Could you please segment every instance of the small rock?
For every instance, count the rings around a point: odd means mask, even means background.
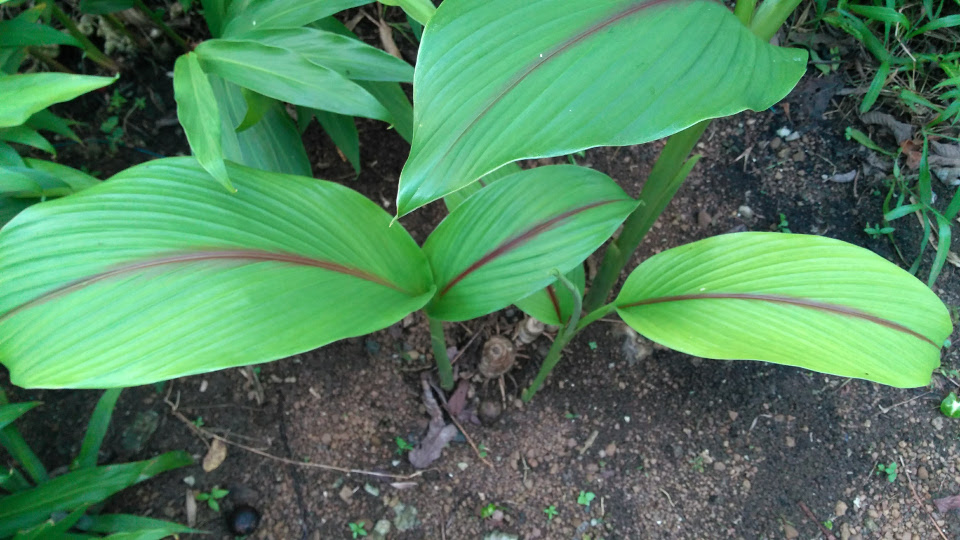
[[[736,421],[739,415],[739,413],[735,411],[728,411],[728,414],[731,421]]]
[[[799,132],[795,131],[785,137],[785,141],[790,142],[798,140],[800,136]]]
[[[785,126],[777,130],[776,134],[780,137],[785,138],[792,134],[793,132],[792,130]]]
[[[393,520],[393,524],[399,531],[403,532],[418,527],[420,523],[417,517],[418,512],[416,508],[412,506],[404,505],[403,503],[399,503],[393,507],[395,517]]]
[[[783,142],[781,138],[779,137],[775,137],[770,141],[769,145],[770,149],[775,150],[777,150],[782,146]],[[789,129],[788,131],[787,129],[788,133],[789,135]]]
[[[461,471],[465,471],[469,466],[468,463],[464,462],[459,462],[458,464],[457,462],[457,466]]]
[[[502,413],[502,408],[499,402],[494,399],[489,399],[481,402],[478,411],[478,417],[484,424],[489,425],[495,423],[500,417]]]
[[[388,520],[383,519],[378,521],[375,525],[373,530],[370,536],[370,540],[384,540],[390,532],[392,526]]]
[[[486,534],[483,538],[483,540],[519,540],[519,536],[512,534],[507,533],[500,531],[493,531]]]
[[[738,214],[744,219],[748,220],[753,218],[754,214],[753,210],[749,206],[743,205],[738,208]]]
[[[794,438],[795,437],[787,436],[786,439],[786,446],[791,448],[796,446],[796,442]]]
[[[184,477],[183,482],[187,485],[191,487],[195,486],[195,480],[194,476],[186,476],[188,477]]]
[[[332,437],[330,433],[324,433],[321,437],[321,443],[326,446],[329,446],[332,442]]]
[[[608,458],[612,458],[615,455],[617,448],[615,443],[611,442],[605,448],[605,453]]]
[[[344,485],[340,490],[338,494],[341,499],[346,503],[351,503],[354,490],[347,485]]]
[[[835,506],[834,512],[837,517],[841,517],[844,516],[848,509],[848,507],[846,503],[842,501],[838,501]]]
[[[380,489],[368,483],[367,482],[364,486],[364,490],[369,494],[374,497],[378,497],[380,493]]]
[[[698,226],[701,228],[705,228],[709,227],[712,223],[713,219],[711,215],[704,210],[701,209],[698,213],[697,218]]]
[[[796,151],[792,156],[792,160],[797,163],[804,162],[806,158],[805,153],[802,151]]]
[[[750,481],[745,479],[742,484],[742,489],[745,493],[746,492],[750,491],[752,485]]]
[[[918,478],[922,480],[926,480],[929,478],[929,474],[925,467],[921,466],[918,469],[917,474]]]
[[[942,417],[938,416],[937,415],[931,422],[935,429],[940,430],[942,430],[944,426],[944,422]]]
[[[785,537],[788,539],[795,539],[799,537],[799,533],[792,525],[788,524],[784,524],[783,526]]]
[[[719,461],[715,461],[713,465],[713,469],[718,472],[722,472],[724,471],[726,467],[724,463]]]

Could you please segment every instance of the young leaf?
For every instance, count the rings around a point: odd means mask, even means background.
[[[941,346],[952,330],[949,313],[935,294],[907,272],[870,251],[832,239],[808,235],[767,233],[741,233],[718,236],[665,251],[645,261],[630,275],[615,303],[623,321],[650,339],[688,354],[717,359],[749,359],[791,365],[840,376],[860,378],[898,387],[925,386],[939,363]]]
[[[359,137],[354,118],[347,116],[320,110],[313,110],[313,114],[324,129],[352,166],[356,174],[360,175],[360,156]]]
[[[104,183],[67,198],[34,205],[0,230],[0,360],[11,370],[11,380],[19,386],[104,388],[144,384],[190,374],[273,360],[386,327],[424,305],[432,295],[433,285],[428,263],[413,239],[377,205],[353,191],[339,185],[310,178],[281,175],[228,164],[227,169],[238,192],[232,195],[214,185],[192,157],[150,161],[126,170]]]
[[[196,53],[191,52],[181,56],[176,60],[174,70],[174,89],[178,119],[183,127],[192,151],[203,168],[229,191],[236,191],[227,174],[221,143],[221,120],[218,106],[211,84],[201,67]]]
[[[113,83],[118,78],[108,77],[100,77],[59,73],[31,73],[0,77],[0,95],[16,96],[16,99],[8,99],[0,102],[0,127],[16,126],[24,123],[35,113],[53,104],[71,100],[80,95]]]
[[[73,463],[74,468],[87,468],[96,466],[99,456],[99,452],[110,422],[116,402],[123,388],[108,389],[103,393],[95,408],[82,443],[80,453]]]
[[[242,11],[232,5],[230,12],[231,16],[223,31],[224,37],[237,37],[253,30],[276,28],[293,28],[302,26],[347,9],[371,3],[374,0],[252,0],[248,2],[233,0],[233,5],[242,5]]]
[[[19,125],[6,128],[0,128],[0,141],[13,142],[33,147],[55,155],[56,151],[47,139],[40,135],[38,131],[25,125]]]
[[[313,63],[298,53],[283,48],[264,45],[254,41],[236,41],[216,39],[203,42],[195,49],[205,70],[237,84],[278,100],[347,115],[389,120],[389,113],[377,100],[364,89],[335,71]]]
[[[247,108],[242,121],[236,128],[237,133],[245,131],[260,122],[265,115],[275,104],[274,100],[245,88],[241,88],[241,92],[244,97]]]
[[[546,324],[560,326],[565,324],[569,319],[574,308],[574,299],[568,289],[555,280],[555,282],[515,303],[517,307],[527,314]],[[585,273],[582,263],[566,274],[567,279],[576,286],[582,296],[585,289]]]
[[[150,460],[78,470],[60,476],[35,488],[5,497],[0,508],[0,537],[7,537],[22,528],[31,526],[48,518],[54,512],[68,512],[84,506],[97,503],[125,488],[168,470],[191,465],[193,460],[185,452],[177,451],[164,454]]]
[[[333,70],[352,80],[412,82],[414,70],[408,63],[357,39],[318,29],[305,27],[259,30],[245,34],[244,39],[254,41],[271,46],[284,48],[302,55],[309,61]]]
[[[214,91],[221,114],[221,139],[224,158],[243,165],[267,171],[305,176],[312,176],[312,170],[301,137],[289,116],[278,102],[272,99],[272,105],[255,125],[239,133],[234,129],[242,122],[247,110],[247,104],[242,92],[242,88],[215,75],[209,75],[208,78]]]
[[[26,166],[23,160],[15,150],[10,145],[0,141],[0,166],[22,167]]]
[[[476,193],[453,211],[428,238],[423,248],[433,268],[438,292],[427,308],[430,317],[448,321],[466,320],[495,311],[543,288],[555,281],[552,271],[569,272],[607,240],[637,204],[609,177],[593,170],[576,166],[558,165],[526,170],[502,179]]]
[[[415,73],[415,132],[410,155],[401,175],[397,209],[400,216],[462,187],[506,163],[520,159],[562,155],[600,145],[632,145],[659,139],[706,119],[733,114],[745,109],[764,110],[785,96],[805,71],[806,51],[774,47],[757,38],[722,4],[708,0],[673,1],[667,0],[543,0],[538,2],[445,0],[425,30]]]
[[[73,122],[69,122],[45,109],[36,113],[29,118],[26,123],[27,126],[37,130],[44,130],[59,134],[80,144],[81,141],[74,131],[68,126]]]
[[[40,402],[25,402],[23,403],[19,403],[0,405],[0,429],[2,429],[13,422],[28,411],[40,404]]]

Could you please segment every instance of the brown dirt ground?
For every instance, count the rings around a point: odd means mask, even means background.
[[[395,520],[401,504],[418,512],[408,531],[392,527],[390,539],[478,539],[497,529],[529,539],[591,539],[826,538],[818,522],[831,521],[835,538],[939,538],[934,521],[949,539],[960,537],[960,518],[935,513],[930,499],[960,493],[960,426],[938,414],[939,400],[956,384],[938,374],[928,389],[900,390],[758,362],[715,362],[661,349],[635,363],[624,353],[624,337],[615,323],[597,322],[572,344],[549,382],[529,405],[515,399],[532,378],[550,343],[544,337],[522,351],[528,356],[507,380],[508,405],[500,420],[489,426],[466,425],[470,437],[487,450],[488,467],[467,443],[453,442],[429,471],[403,485],[377,476],[319,470],[318,464],[398,475],[415,472],[396,451],[395,437],[416,441],[424,435],[428,419],[419,396],[419,373],[430,367],[429,338],[423,318],[416,315],[386,330],[261,366],[265,402],[258,406],[238,369],[126,390],[121,398],[101,462],[138,459],[181,448],[201,459],[207,448],[163,401],[168,394],[188,419],[202,417],[204,428],[259,450],[301,463],[289,465],[232,446],[223,465],[207,474],[198,465],[163,475],[113,499],[110,508],[185,522],[186,477],[201,491],[217,485],[231,489],[223,507],[249,502],[264,512],[255,539],[350,538],[348,522]],[[673,246],[734,230],[776,230],[782,212],[795,232],[826,235],[862,245],[894,260],[890,243],[864,234],[864,223],[879,221],[881,180],[864,174],[856,183],[825,182],[822,176],[862,168],[867,151],[843,138],[843,128],[854,121],[832,105],[825,118],[807,113],[814,85],[802,85],[784,107],[718,121],[708,131],[699,149],[705,156],[640,249],[636,261]],[[68,463],[78,450],[83,424],[99,395],[94,392],[32,391],[10,388],[12,400],[42,400],[45,404],[19,424],[51,468]],[[343,180],[390,210],[407,146],[378,123],[360,122],[364,170],[357,181]],[[579,162],[609,174],[636,196],[660,146],[591,149]],[[448,328],[450,345],[465,347],[475,333],[482,334],[457,362],[463,372],[473,372],[482,338],[512,331],[521,316],[514,308]],[[353,175],[315,124],[305,138],[318,178],[346,178]],[[152,151],[172,156],[186,147],[171,140],[176,128],[145,128],[133,146],[161,144]],[[160,425],[139,451],[122,443],[135,418],[156,412]],[[443,208],[434,204],[403,221],[420,242],[443,216]],[[960,269],[947,265],[934,289],[950,306],[960,306]],[[148,125],[171,114],[172,99],[158,74],[146,87],[157,105]],[[902,221],[895,236],[907,255],[918,248],[921,230]],[[201,506],[197,526],[229,538],[221,515]],[[120,155],[104,150],[104,173],[145,158],[121,147]],[[895,461],[902,469],[893,482],[875,474],[877,464]],[[476,398],[500,399],[496,383],[473,386]],[[803,135],[790,143],[776,138],[776,130],[785,126]],[[960,368],[956,345],[944,355],[944,368]],[[481,518],[480,510],[491,503],[501,510],[502,520]],[[597,495],[589,508],[576,504],[581,490]],[[91,155],[65,149],[60,159],[89,159]],[[543,510],[553,504],[559,515],[549,521]],[[748,205],[754,215],[747,220],[738,210]]]

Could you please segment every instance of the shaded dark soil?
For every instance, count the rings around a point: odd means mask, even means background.
[[[405,477],[415,472],[397,451],[396,436],[414,442],[423,436],[428,419],[420,399],[420,373],[431,366],[426,322],[417,314],[391,328],[261,367],[264,403],[257,404],[255,388],[235,369],[124,391],[100,462],[146,458],[166,450],[185,449],[201,460],[208,447],[172,409],[217,435],[298,464],[285,463],[232,445],[222,466],[206,474],[199,465],[160,476],[113,499],[110,508],[186,522],[185,501],[191,490],[230,489],[223,510],[244,502],[258,507],[265,516],[255,538],[289,539],[350,538],[348,523],[392,521],[391,539],[479,538],[497,529],[526,538],[796,538],[822,538],[828,521],[836,538],[938,538],[934,520],[950,539],[960,536],[959,519],[934,513],[931,498],[960,493],[959,427],[936,410],[952,383],[937,374],[929,389],[899,390],[762,363],[709,361],[658,348],[639,361],[629,353],[626,337],[617,321],[595,323],[573,343],[549,382],[529,405],[515,399],[533,376],[550,343],[544,336],[521,351],[527,357],[506,381],[507,409],[492,426],[465,425],[468,435],[484,449],[489,467],[467,443],[456,440],[430,470],[410,479],[323,470],[324,465]],[[816,86],[803,86],[789,101],[791,115],[782,107],[715,122],[697,149],[705,156],[637,253],[637,260],[685,242],[737,230],[778,230],[784,216],[793,232],[830,236],[865,246],[902,265],[888,241],[864,234],[864,224],[881,220],[882,180],[863,173],[852,183],[834,183],[823,178],[863,167],[867,151],[842,137],[848,120],[832,105],[829,120],[810,101]],[[130,134],[115,151],[106,146],[63,147],[59,159],[76,166],[90,163],[106,175],[156,154],[174,155],[188,150],[179,128],[165,120],[176,116],[169,82],[161,68],[151,70],[129,88],[130,96],[148,95],[153,107],[131,119]],[[373,122],[359,121],[364,166],[358,179],[315,124],[304,136],[316,177],[342,181],[392,211],[407,146],[396,134]],[[33,391],[11,388],[11,399],[44,401],[19,424],[51,469],[68,463],[78,450],[84,424],[99,394],[94,392]],[[636,196],[660,146],[654,145],[590,150],[579,162],[611,175]],[[480,344],[490,335],[512,333],[522,314],[511,308],[478,320],[449,326],[449,344],[466,350],[458,362],[460,371],[474,373]],[[415,239],[422,242],[446,211],[436,203],[402,220]],[[933,289],[950,305],[960,306],[960,269],[948,265]],[[895,236],[908,260],[920,246],[922,230],[903,219]],[[220,515],[201,505],[196,525],[221,537],[228,535]],[[131,426],[153,415],[159,422],[156,430],[141,443],[131,443]],[[95,139],[106,96],[93,95],[79,108],[97,111],[86,135]],[[473,396],[500,402],[496,381],[472,386]],[[875,474],[877,464],[896,461],[902,470],[892,483]],[[960,368],[960,357],[955,346],[945,353],[944,367]],[[775,134],[783,126],[802,134],[786,143]],[[596,494],[589,507],[576,502],[581,491]],[[481,518],[482,510],[492,503],[501,513]],[[530,166],[566,161],[559,158],[524,164]],[[551,520],[543,510],[552,505],[558,514]]]

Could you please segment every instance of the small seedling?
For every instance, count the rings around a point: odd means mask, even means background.
[[[403,438],[398,436],[395,439],[397,447],[396,454],[401,455],[414,449],[414,447]]]
[[[480,517],[483,519],[488,519],[492,518],[494,514],[499,509],[494,502],[489,504],[482,508],[480,512]]]
[[[833,528],[833,522],[830,520],[828,520],[823,522],[823,526],[828,530],[832,530]]]
[[[892,483],[896,480],[897,476],[897,465],[895,461],[892,461],[889,465],[879,464],[877,466],[877,474],[885,474],[887,478],[888,482]]]
[[[552,521],[552,520],[558,513],[555,506],[551,505],[544,509],[544,513],[547,515],[548,521]]]
[[[115,89],[110,97],[110,101],[108,107],[108,111],[113,112],[119,112],[122,108],[127,102],[127,99],[120,94],[119,90]]]
[[[864,229],[864,232],[874,239],[877,239],[884,235],[890,234],[895,231],[895,227],[882,227],[878,224],[871,226],[869,221]]]
[[[202,416],[199,416],[192,422],[196,427],[201,428],[205,425]]]
[[[591,503],[597,496],[592,492],[580,491],[577,501],[578,504],[584,506],[589,507]]]
[[[793,233],[789,228],[789,223],[784,213],[779,213],[779,223],[777,227],[778,230],[783,233]]]
[[[704,460],[703,456],[698,456],[695,458],[690,460],[690,463],[695,471],[700,473],[704,473],[705,469],[704,464]]]
[[[940,407],[941,413],[950,418],[956,418],[960,417],[960,402],[957,397],[956,393],[952,392],[942,400]]]
[[[364,527],[364,521],[360,521],[358,522],[352,522],[348,523],[349,529],[352,534],[352,538],[364,537],[368,535],[368,534]]]
[[[588,344],[591,350],[596,350],[598,346],[596,342],[592,341],[591,340]]]
[[[566,419],[576,419],[580,417],[580,416],[581,415],[568,412],[564,415]]]
[[[486,458],[488,454],[487,449],[484,444],[483,445],[482,443],[478,445],[478,453],[481,459],[482,458]]]
[[[212,511],[217,512],[220,512],[219,500],[225,497],[229,492],[229,490],[221,489],[215,486],[208,492],[200,492],[195,495],[195,500],[203,502],[204,500]]]

